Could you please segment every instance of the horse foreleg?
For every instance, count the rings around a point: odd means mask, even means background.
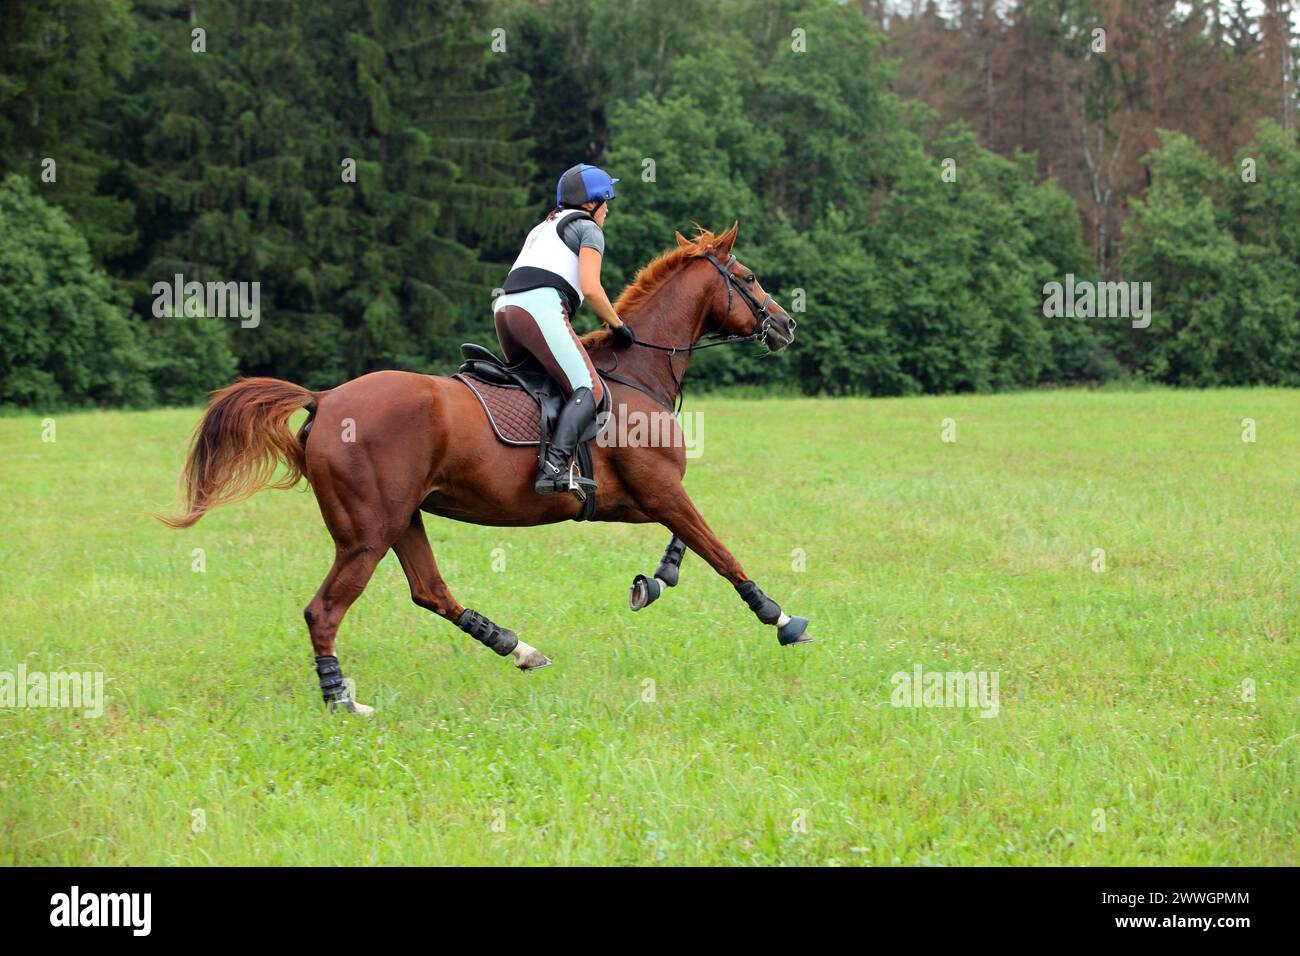
[[[629,599],[630,608],[634,611],[642,609],[655,601],[662,593],[665,587],[675,587],[679,579],[680,564],[684,556],[686,544],[675,535],[671,539],[663,557],[652,578],[648,578],[644,575],[638,575],[634,578]]]
[[[441,577],[424,529],[421,514],[416,511],[409,525],[398,537],[392,548],[407,577],[414,603],[447,619],[501,656],[512,656],[517,667],[524,672],[546,666],[551,661],[511,631],[500,627],[475,611],[465,608],[458,603]]]
[[[738,561],[722,543],[698,511],[684,489],[679,484],[673,491],[652,503],[646,501],[643,508],[731,583],[762,623],[776,627],[779,641],[783,645],[807,643],[813,639],[806,632],[808,622],[805,618],[789,616],[773,601],[762,592],[758,585],[747,577]]]

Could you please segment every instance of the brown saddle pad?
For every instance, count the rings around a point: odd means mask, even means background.
[[[464,384],[473,392],[484,409],[496,435],[503,442],[514,445],[538,445],[540,441],[540,414],[536,401],[521,388],[494,384],[457,373],[454,377]]]

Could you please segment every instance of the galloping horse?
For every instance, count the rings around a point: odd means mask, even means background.
[[[481,614],[459,604],[440,575],[423,526],[421,511],[480,525],[531,526],[573,519],[582,507],[569,495],[538,496],[531,488],[537,450],[498,442],[480,404],[466,385],[447,377],[381,370],[320,393],[274,378],[246,378],[214,393],[194,435],[182,479],[188,513],[162,521],[177,529],[191,526],[214,506],[244,499],[265,487],[289,488],[305,475],[336,545],[335,562],[305,611],[322,691],[329,706],[363,714],[373,711],[351,698],[334,653],[341,619],[365,588],[382,556],[392,548],[407,577],[413,602],[449,620],[525,672],[551,663],[542,653]],[[615,304],[620,316],[634,328],[638,345],[617,350],[606,330],[582,338],[597,368],[608,370],[614,416],[659,414],[674,401],[691,354],[706,334],[724,341],[759,341],[776,352],[792,342],[795,321],[764,292],[756,277],[731,254],[739,224],[717,236],[702,228],[692,241],[676,233],[677,246],[643,268]],[[598,488],[594,520],[664,524],[674,536],[654,578],[636,577],[630,605],[637,611],[675,584],[684,547],[689,547],[732,584],[763,624],[775,627],[781,644],[808,643],[807,620],[787,615],[759,589],[709,527],[681,485],[687,459],[678,424],[672,420],[676,440],[644,447],[594,446],[591,452]],[[310,415],[296,437],[288,427],[290,416],[303,407]],[[275,480],[281,463],[288,473]]]

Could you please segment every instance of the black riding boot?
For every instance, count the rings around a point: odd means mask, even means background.
[[[581,435],[595,417],[597,409],[591,390],[580,386],[572,394],[560,413],[550,437],[544,457],[539,460],[539,466],[534,488],[538,494],[569,492],[580,501],[585,500],[587,493],[595,493],[596,487],[594,480],[575,475],[571,478],[567,467]]]

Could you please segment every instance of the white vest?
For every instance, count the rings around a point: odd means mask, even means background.
[[[579,256],[569,249],[558,235],[558,227],[574,215],[585,215],[582,210],[566,210],[553,218],[545,219],[531,230],[526,239],[522,249],[511,268],[511,272],[524,267],[545,270],[561,278],[570,286],[580,305],[584,299],[579,276]]]

